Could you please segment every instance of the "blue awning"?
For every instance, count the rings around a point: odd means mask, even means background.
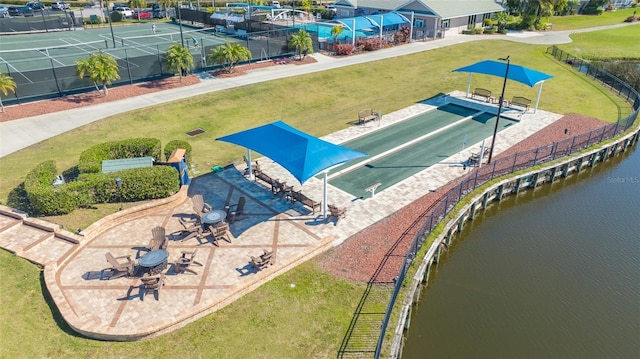
[[[342,24],[349,29],[357,31],[369,29],[379,29],[380,26],[390,26],[411,23],[406,17],[394,12],[389,13],[346,18],[339,19],[332,21]]]
[[[310,178],[330,167],[361,157],[367,156],[366,154],[322,140],[298,130],[280,121],[265,125],[219,138],[216,140],[228,142],[242,146],[258,152],[270,158],[288,170],[301,184]]]
[[[516,81],[532,87],[540,83],[553,77],[553,76],[531,69],[518,65],[510,64],[509,67],[508,79]],[[466,72],[477,73],[501,77],[505,77],[507,63],[490,60],[486,60],[474,64],[453,70],[455,72]]]

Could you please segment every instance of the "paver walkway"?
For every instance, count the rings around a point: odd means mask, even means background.
[[[46,285],[65,320],[76,330],[90,337],[112,340],[133,340],[156,336],[175,329],[225,306],[269,280],[331,247],[341,243],[351,236],[414,201],[428,191],[435,189],[466,173],[462,163],[480,144],[471,144],[465,150],[403,181],[371,198],[360,199],[329,185],[328,190],[329,202],[348,209],[347,219],[325,221],[299,203],[292,204],[254,181],[243,176],[244,168],[230,168],[218,173],[212,173],[195,178],[191,185],[172,197],[125,210],[104,218],[77,235],[40,220],[28,218],[5,207],[0,210],[0,246],[30,260],[44,265]],[[204,265],[193,267],[199,274],[175,274],[171,265],[167,270],[166,283],[157,300],[149,294],[141,300],[138,277],[100,280],[100,271],[108,267],[104,254],[110,252],[115,256],[145,254],[140,249],[148,244],[154,226],[164,226],[170,238],[168,247],[170,264],[176,260],[182,250],[198,249],[196,260]],[[206,202],[218,209],[237,202],[240,196],[246,197],[245,217],[231,224],[232,242],[220,241],[218,246],[194,238],[180,242],[178,217],[194,214],[189,195],[202,194]],[[449,102],[496,112],[496,106],[464,98],[462,91],[447,95],[383,116],[380,127],[373,123],[352,127],[325,137],[330,142],[339,143],[392,124]],[[499,153],[562,116],[539,110],[519,117],[521,121],[499,133],[495,153]],[[276,251],[275,265],[258,272],[249,265],[250,257],[260,255],[263,249]],[[271,176],[292,183],[298,183],[289,173],[271,160],[264,158],[260,160],[261,169]],[[313,177],[302,186],[304,193],[315,199],[322,198],[322,180]],[[506,111],[504,116],[514,116],[518,114]]]

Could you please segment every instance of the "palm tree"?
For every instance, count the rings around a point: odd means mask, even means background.
[[[218,46],[210,51],[208,58],[210,62],[220,64],[227,73],[232,73],[239,62],[250,60],[252,56],[249,49],[237,43],[231,43],[227,40],[226,44]]]
[[[306,54],[313,52],[313,44],[312,39],[308,32],[303,29],[301,29],[298,33],[294,34],[289,42],[289,49],[295,48],[297,52],[299,59],[303,59]]]
[[[10,91],[15,93],[16,85],[16,84],[12,77],[8,76],[4,73],[0,73],[0,93],[1,91],[4,96],[7,96],[9,91]],[[3,113],[4,111],[4,105],[3,105],[1,97],[0,98],[0,106],[2,110]]]
[[[115,59],[111,55],[105,54],[100,50],[98,53],[91,54],[87,59],[81,59],[76,62],[76,73],[79,78],[84,78],[86,72],[94,84],[99,93],[98,83],[102,83],[104,95],[108,96],[108,90],[107,85],[111,85],[113,79],[114,80],[120,79],[118,72],[118,65]]]
[[[140,22],[140,20],[141,8],[145,8],[147,4],[146,0],[130,0],[130,6],[137,9],[138,17],[138,22]]]
[[[169,71],[173,71],[178,73],[180,81],[182,81],[182,76],[185,72],[194,68],[194,60],[192,55],[190,51],[185,47],[180,44],[172,44],[167,50],[165,57],[166,65]]]
[[[342,34],[343,30],[344,29],[342,25],[335,25],[337,26],[333,26],[331,30],[331,36],[333,37],[334,41],[335,44],[339,43],[338,37]]]

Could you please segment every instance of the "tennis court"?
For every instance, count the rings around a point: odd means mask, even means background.
[[[333,169],[329,174],[329,183],[334,186],[359,198],[369,196],[365,189],[378,181],[382,184],[375,190],[378,193],[425,169],[461,151],[465,145],[477,143],[492,135],[496,119],[495,115],[457,105],[450,104],[438,108],[367,135],[342,144],[347,147],[368,153],[369,156],[357,162],[353,161]],[[501,131],[518,121],[502,117],[497,131]]]
[[[34,34],[22,34],[3,37],[0,47],[0,64],[4,64],[11,73],[31,71],[55,67],[74,66],[76,61],[100,50],[113,56],[117,60],[163,54],[170,44],[183,42],[191,51],[198,60],[205,48],[224,44],[227,38],[218,34],[210,28],[206,29],[196,29],[184,26],[181,34],[179,25],[168,22],[158,22],[156,35],[152,34],[151,23],[134,24],[126,26],[113,26],[113,36],[109,27],[74,31],[54,32]],[[191,38],[197,38],[200,47],[195,48]]]

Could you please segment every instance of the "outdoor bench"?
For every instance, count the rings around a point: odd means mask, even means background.
[[[274,187],[277,183],[278,185],[278,180],[272,178],[265,173],[260,170],[256,169],[254,172],[255,176],[255,180],[259,179],[261,180],[270,186],[271,186],[271,191],[273,192],[274,191]]]
[[[380,121],[380,119],[377,113],[374,113],[372,109],[365,109],[358,112],[358,124],[364,124],[369,121],[376,120]]]
[[[300,191],[296,192],[293,192],[292,200],[293,202],[297,201],[308,207],[312,209],[312,212],[315,216],[315,212],[317,208],[319,210],[321,206],[321,202],[317,202],[309,198]]]
[[[494,98],[491,91],[487,89],[481,88],[477,88],[472,92],[472,97],[480,97],[484,98],[488,102],[493,102]]]
[[[514,96],[510,102],[510,107],[515,106],[513,105],[518,106],[525,108],[525,112],[529,110],[531,104],[531,100],[524,97],[516,96]]]

